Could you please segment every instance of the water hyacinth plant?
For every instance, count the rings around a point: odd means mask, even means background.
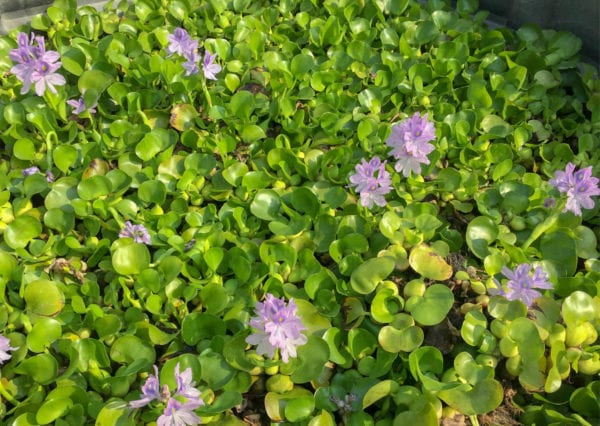
[[[489,28],[475,0],[456,1],[154,0],[109,1],[101,11],[70,0],[55,0],[45,13],[0,39],[0,425],[245,425],[249,424],[332,425],[546,424],[583,425],[600,423],[600,287],[599,216],[600,82],[597,68],[579,62],[579,40],[571,34],[527,25],[519,29]]]
[[[364,159],[361,160],[361,164],[356,165],[356,173],[349,177],[350,185],[354,187],[356,191],[360,193],[360,201],[361,205],[371,208],[375,204],[382,207],[386,205],[384,196],[391,191],[391,180],[390,175],[385,169],[386,162],[382,162],[378,157],[374,157],[368,162]]]
[[[284,300],[276,298],[271,294],[267,294],[264,302],[258,302],[256,305],[257,316],[252,318],[249,323],[256,331],[246,338],[247,343],[253,345],[258,345],[256,349],[258,354],[265,354],[272,358],[275,356],[275,350],[279,349],[279,353],[283,362],[287,363],[290,357],[295,358],[297,354],[296,347],[305,344],[307,340],[306,336],[301,332],[306,329],[297,314],[297,308],[293,299],[286,304]]]

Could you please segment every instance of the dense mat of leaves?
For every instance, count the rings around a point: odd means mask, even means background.
[[[508,424],[597,424],[600,417],[600,263],[597,243],[600,227],[597,202],[600,149],[600,81],[594,68],[577,62],[580,41],[571,34],[527,26],[517,31],[487,28],[474,0],[416,2],[412,0],[142,0],[109,2],[103,11],[77,6],[74,0],[56,0],[46,14],[0,40],[0,420],[7,425],[245,424],[367,425]]]

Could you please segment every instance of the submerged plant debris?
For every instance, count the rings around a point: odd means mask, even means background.
[[[578,60],[581,41],[571,34],[528,25],[516,30],[488,27],[476,0],[279,0],[110,0],[102,11],[67,0],[56,0],[42,15],[0,39],[0,423],[7,425],[266,425],[445,425],[532,424],[588,425],[600,423],[600,264],[597,240],[600,235],[600,82],[597,69]]]

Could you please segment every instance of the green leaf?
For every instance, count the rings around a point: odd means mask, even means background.
[[[409,353],[420,347],[424,340],[424,331],[419,327],[414,325],[414,320],[409,316],[404,314],[397,315],[392,324],[382,327],[378,335],[378,339],[379,343],[384,350],[392,353],[405,352]]]
[[[274,191],[270,189],[263,190],[258,190],[250,205],[250,211],[252,214],[260,219],[267,221],[271,221],[278,220],[280,217],[281,202],[278,194]]]
[[[112,265],[116,272],[122,275],[131,275],[138,274],[147,268],[150,263],[150,254],[146,245],[139,243],[134,243],[132,240],[131,243],[120,245],[113,251],[111,259],[112,261]]]
[[[434,280],[441,281],[449,279],[452,275],[452,267],[446,263],[444,259],[434,250],[425,244],[421,244],[412,249],[409,255],[409,264],[415,271],[424,277]]]
[[[301,346],[297,347],[297,360],[293,361],[298,367],[291,373],[291,378],[294,383],[304,383],[315,380],[321,376],[329,359],[329,345],[322,339],[314,335],[309,335],[307,343]]]
[[[211,338],[214,336],[224,335],[226,330],[226,325],[222,319],[214,315],[203,313],[194,312],[184,318],[181,329],[184,342],[189,345],[195,345],[202,340]]]
[[[154,203],[159,205],[163,205],[166,199],[167,194],[167,190],[165,186],[162,181],[156,180],[149,180],[142,183],[138,189],[138,195],[141,200],[148,203]]]
[[[61,337],[62,333],[62,329],[61,325],[57,320],[50,318],[43,318],[36,322],[31,330],[27,335],[27,347],[33,352],[42,352],[48,348],[51,344]]]
[[[60,57],[63,68],[72,74],[76,76],[80,76],[84,71],[86,60],[85,54],[79,49],[75,47],[66,47],[61,53],[61,57]]]
[[[65,304],[65,298],[63,293],[56,283],[52,281],[44,279],[37,279],[26,285],[23,296],[29,311],[37,315],[46,316],[53,316],[59,313],[63,308]]]
[[[65,174],[75,163],[78,157],[78,152],[76,148],[70,145],[60,145],[56,147],[52,153],[54,164]]]
[[[467,227],[466,236],[466,241],[469,248],[478,258],[482,259],[490,254],[488,247],[491,244],[496,241],[499,233],[498,227],[490,218],[483,216],[479,216],[470,221]]]
[[[487,413],[497,408],[501,403],[503,399],[503,389],[501,384],[496,380],[489,378],[476,383],[472,388],[466,385],[453,389],[443,390],[438,393],[439,397],[447,404],[465,414],[470,415],[475,415]]]
[[[32,140],[28,139],[20,139],[15,142],[13,149],[13,153],[16,158],[23,160],[34,160],[36,156],[36,148]]]
[[[392,395],[399,390],[400,387],[396,381],[392,380],[384,380],[370,387],[363,397],[362,406],[363,410],[385,397]]]
[[[291,422],[299,422],[308,418],[314,410],[315,406],[314,396],[306,396],[304,397],[299,397],[289,400],[286,406],[284,411],[286,419]]]
[[[75,224],[75,215],[73,211],[65,207],[66,208],[54,208],[47,210],[44,216],[44,224],[50,228],[58,231],[64,234],[66,234],[74,228]]]
[[[42,425],[50,424],[54,422],[59,418],[66,414],[73,405],[74,404],[72,400],[68,398],[53,398],[45,401],[38,410],[36,414],[36,419],[39,424]]]
[[[107,195],[112,191],[112,184],[110,180],[105,176],[101,175],[95,175],[83,180],[78,184],[77,188],[80,198],[87,201],[94,200]]]
[[[377,285],[383,280],[388,277],[395,267],[395,262],[393,258],[385,256],[383,257],[369,259],[360,265],[352,272],[350,282],[353,290],[361,294],[368,294],[374,291]]]
[[[110,358],[115,362],[123,364],[131,364],[135,362],[141,363],[138,366],[138,371],[148,370],[155,363],[156,355],[153,346],[134,335],[125,335],[116,339],[110,349]]]
[[[454,302],[453,292],[447,286],[440,284],[434,284],[427,288],[423,296],[412,296],[406,301],[405,310],[411,314],[417,323],[429,326],[439,324],[447,315]]]
[[[135,426],[135,419],[132,415],[133,409],[129,407],[129,404],[123,401],[111,401],[101,407],[96,420],[97,425],[131,426]]]
[[[78,80],[78,84],[79,92],[82,93],[86,92],[87,90],[94,89],[99,94],[105,90],[111,85],[113,81],[113,77],[109,74],[99,70],[85,70],[80,76]]]
[[[58,371],[58,362],[52,355],[44,353],[45,354],[40,354],[29,357],[21,362],[14,371],[20,374],[24,374],[29,376],[36,382],[42,385],[46,385],[51,383],[56,379]]]
[[[596,301],[587,293],[577,290],[564,299],[562,306],[562,316],[568,327],[575,327],[585,322],[592,321],[597,315],[597,310],[599,307],[600,303]]]
[[[551,262],[560,276],[572,276],[575,272],[577,268],[577,255],[576,244],[573,238],[565,232],[559,231],[544,234],[540,240],[540,250],[542,254],[542,258],[546,261]]]
[[[42,231],[42,226],[39,220],[31,216],[19,216],[9,223],[4,233],[4,240],[8,246],[15,249],[26,247],[29,242],[40,235]]]
[[[146,134],[139,143],[135,146],[135,153],[142,161],[149,161],[167,148],[175,144],[177,139],[176,132],[160,128],[154,128],[151,132]]]

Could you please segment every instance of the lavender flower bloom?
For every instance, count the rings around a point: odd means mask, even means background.
[[[144,225],[134,225],[129,221],[125,221],[125,227],[119,233],[119,237],[124,238],[132,238],[135,242],[140,243],[149,244],[151,243],[150,236],[147,230]]]
[[[385,143],[392,148],[390,154],[398,160],[395,166],[395,171],[402,172],[405,177],[410,176],[411,171],[417,174],[421,173],[421,164],[429,164],[430,162],[426,156],[434,150],[434,146],[428,142],[435,139],[435,128],[432,122],[428,121],[427,113],[422,118],[417,111],[412,117],[404,120],[396,125],[392,126],[392,132]]]
[[[253,345],[258,345],[256,350],[258,354],[265,354],[272,358],[274,357],[275,349],[279,349],[283,362],[287,363],[290,357],[296,357],[296,347],[307,343],[307,337],[301,333],[306,327],[302,324],[301,320],[297,315],[297,306],[292,298],[287,305],[283,298],[279,299],[268,293],[264,303],[257,302],[256,309],[258,315],[250,319],[250,325],[257,330],[246,338],[247,343]]]
[[[501,271],[509,280],[507,284],[508,291],[504,290],[499,282],[494,280],[499,290],[491,291],[491,294],[498,294],[505,297],[509,300],[521,300],[529,308],[535,299],[543,295],[534,289],[554,289],[553,285],[548,280],[548,276],[539,266],[534,269],[533,275],[530,275],[531,265],[524,263],[518,265],[513,271],[506,267],[502,267]]]
[[[575,165],[569,162],[566,167],[565,171],[556,171],[554,177],[548,182],[560,192],[567,194],[567,201],[563,211],[570,211],[579,216],[582,215],[581,207],[588,209],[594,208],[594,202],[591,197],[593,196],[600,195],[600,189],[598,186],[599,179],[592,176],[592,167],[590,166],[575,172]]]
[[[190,52],[185,56],[187,60],[182,65],[185,70],[186,70],[185,75],[188,76],[194,74],[198,74],[199,70],[198,63],[201,57],[195,50]]]
[[[201,423],[201,419],[192,411],[196,408],[187,403],[182,403],[176,399],[170,397],[162,415],[157,420],[157,426],[174,426],[197,425]]]
[[[37,166],[33,166],[22,170],[22,176],[26,177],[29,176],[33,175],[40,172],[39,168]]]
[[[361,164],[357,164],[355,168],[356,173],[351,175],[349,179],[351,183],[349,186],[354,186],[356,191],[360,193],[360,201],[361,205],[370,208],[375,204],[382,207],[386,205],[385,195],[391,191],[391,179],[390,175],[385,169],[385,161],[382,163],[378,157],[376,156],[367,163],[365,159],[361,159]]]
[[[205,405],[201,397],[201,392],[195,388],[195,383],[192,379],[192,371],[189,367],[180,374],[180,367],[178,362],[175,369],[175,377],[177,385],[176,395],[186,398],[187,402],[190,406],[194,405],[194,409],[200,406]]]
[[[206,79],[217,80],[216,74],[220,72],[222,68],[220,65],[213,63],[217,56],[217,54],[211,55],[211,53],[205,50],[205,53],[202,67],[204,75]]]
[[[46,62],[42,60],[38,60],[34,69],[31,75],[31,79],[35,84],[35,91],[38,96],[43,96],[47,88],[53,93],[58,93],[54,85],[63,85],[67,82],[64,77],[56,72],[61,66],[61,62]],[[55,53],[58,60],[58,53],[54,52],[46,52],[49,53]]]
[[[197,42],[195,42],[190,38],[189,33],[184,29],[179,27],[175,29],[173,34],[169,34],[168,39],[170,43],[166,49],[167,57],[169,57],[176,53],[180,56],[185,56],[191,51],[195,51],[197,48]]]
[[[49,183],[51,183],[55,181],[55,177],[51,171],[49,170],[47,171],[46,172],[46,181]]]
[[[553,197],[549,197],[545,199],[543,204],[545,208],[554,208],[556,205],[556,201]]]
[[[138,400],[129,401],[129,406],[133,408],[140,408],[145,406],[155,400],[167,404],[163,415],[157,420],[158,424],[171,425],[177,425],[198,424],[199,420],[193,410],[205,404],[200,396],[201,394],[198,389],[194,388],[195,384],[192,379],[192,372],[190,367],[186,369],[180,374],[180,364],[177,362],[174,373],[177,384],[177,390],[173,396],[168,387],[164,385],[161,392],[158,374],[158,368],[153,366],[155,374],[149,376],[142,388],[142,398]],[[180,423],[186,419],[192,419],[197,423]],[[181,398],[185,398],[185,402],[181,402]]]
[[[130,401],[129,403],[130,407],[135,408],[140,408],[148,404],[154,400],[160,400],[162,397],[158,376],[159,375],[157,366],[153,366],[156,375],[150,375],[142,387],[142,398],[138,400]]]
[[[97,104],[95,103],[88,109],[85,104],[83,96],[82,96],[78,99],[72,99],[67,101],[67,104],[74,108],[73,109],[72,113],[77,115],[87,110],[90,114],[92,114],[96,112],[95,108]]]
[[[13,351],[19,348],[15,347],[11,347],[10,344],[10,340],[4,336],[0,334],[0,364],[2,364],[10,359],[12,355],[7,352],[12,351]]]
[[[56,94],[55,85],[64,85],[66,82],[65,77],[55,72],[61,67],[60,56],[56,51],[46,51],[44,38],[31,36],[30,40],[25,33],[19,33],[17,40],[19,48],[11,50],[9,54],[10,58],[19,64],[12,67],[11,70],[23,84],[21,94],[28,92],[34,83],[37,96],[42,96],[47,89]],[[37,41],[37,46],[33,46],[34,41]]]

